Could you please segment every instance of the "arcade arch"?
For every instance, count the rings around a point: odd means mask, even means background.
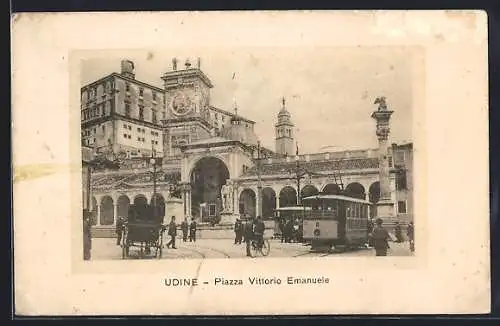
[[[209,157],[204,157],[196,162],[190,174],[191,196],[191,215],[194,217],[207,217],[218,216],[220,211],[222,210],[222,204],[221,191],[222,187],[230,177],[229,170],[225,163],[221,159],[211,156]],[[205,207],[206,211],[201,211],[201,206]]]
[[[130,203],[130,199],[125,195],[120,195],[117,200],[117,206],[118,204],[117,212],[118,216],[116,217],[127,217],[128,215],[128,211]]]
[[[301,198],[309,197],[310,196],[314,196],[319,194],[319,190],[313,185],[306,185],[301,191]]]
[[[327,195],[336,195],[341,193],[341,189],[340,188],[337,184],[331,183],[329,183],[324,186],[322,190],[322,194]]]
[[[243,216],[250,216],[255,217],[256,211],[256,196],[254,191],[250,189],[246,188],[241,192],[239,200],[239,213]]]
[[[102,197],[101,201],[100,222],[101,225],[112,225],[114,222],[114,205],[113,198],[107,195]]]
[[[364,200],[366,199],[365,189],[364,188],[361,184],[357,182],[353,182],[353,183],[348,184],[345,190],[345,195],[351,197]]]
[[[279,200],[279,206],[281,207],[285,207],[296,206],[297,204],[297,193],[295,189],[294,188],[290,186],[286,186],[280,191]]]
[[[263,218],[269,218],[273,217],[273,213],[275,208],[276,208],[276,195],[275,191],[271,188],[270,187],[266,187],[262,189],[262,212]]]

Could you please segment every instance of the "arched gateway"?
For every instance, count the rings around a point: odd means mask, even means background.
[[[202,220],[207,220],[219,216],[222,209],[222,204],[221,191],[222,187],[230,177],[228,169],[226,165],[221,159],[214,157],[206,157],[199,160],[195,165],[190,175],[191,195],[191,215],[196,218],[201,217]]]

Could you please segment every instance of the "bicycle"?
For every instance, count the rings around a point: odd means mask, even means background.
[[[253,257],[258,256],[256,255],[260,253],[263,256],[268,256],[270,251],[270,243],[268,239],[263,239],[263,241],[262,246],[259,246],[258,241],[257,239],[252,239],[251,242],[251,256]]]

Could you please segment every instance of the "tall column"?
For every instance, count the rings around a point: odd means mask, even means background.
[[[262,195],[261,191],[261,187],[257,187],[256,202],[256,210],[255,212],[256,216],[261,216],[262,218],[262,199],[261,195]]]
[[[114,212],[113,225],[116,225],[116,222],[118,218],[118,203],[115,202],[114,205]]]
[[[375,104],[379,104],[378,110],[372,113],[371,117],[376,120],[376,133],[379,145],[378,151],[380,192],[380,199],[377,205],[377,217],[382,219],[386,218],[390,218],[394,216],[394,203],[391,197],[391,192],[389,172],[388,141],[388,136],[390,132],[390,127],[389,122],[393,111],[388,110],[385,99],[385,97],[380,97],[375,100]]]
[[[100,226],[101,224],[101,206],[99,203],[97,206],[97,221],[96,225]]]

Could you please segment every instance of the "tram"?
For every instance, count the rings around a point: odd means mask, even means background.
[[[368,223],[370,202],[365,200],[339,195],[318,195],[307,197],[302,199],[302,205],[306,208],[310,209],[304,211],[303,228],[303,239],[311,243],[311,250],[328,249],[340,247],[345,250],[362,246],[366,243],[368,236]]]

